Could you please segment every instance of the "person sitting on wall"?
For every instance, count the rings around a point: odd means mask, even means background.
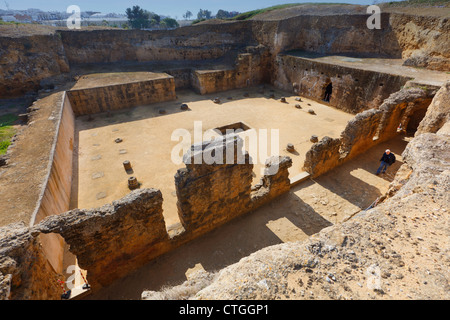
[[[376,173],[376,175],[379,175],[381,173],[385,173],[387,168],[394,163],[395,163],[396,159],[394,154],[388,149],[387,149],[380,160],[381,162],[381,164]]]

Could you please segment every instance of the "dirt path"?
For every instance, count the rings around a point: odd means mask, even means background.
[[[9,151],[9,157],[8,164],[0,168],[0,203],[2,203],[2,208],[0,212],[0,225],[6,225],[13,222],[22,221],[28,224],[37,202],[41,190],[41,186],[47,173],[50,151],[54,139],[54,135],[58,119],[57,118],[63,93],[59,92],[43,95],[33,106],[37,109],[32,115],[27,125],[21,126],[16,140]]]

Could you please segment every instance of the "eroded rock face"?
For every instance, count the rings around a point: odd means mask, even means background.
[[[4,300],[8,299],[15,300],[47,300],[60,299],[60,295],[63,293],[57,279],[63,280],[63,276],[55,273],[44,255],[38,240],[37,234],[33,234],[26,225],[22,222],[13,224],[0,228],[0,300]]]
[[[228,55],[234,56],[237,51],[244,51],[247,46],[268,48],[266,53],[253,54],[252,62],[251,83],[257,83],[262,79],[266,82],[270,81],[274,70],[275,58],[278,53],[293,50],[301,50],[331,55],[342,54],[375,55],[381,57],[402,58],[406,65],[446,71],[450,70],[450,54],[448,49],[450,41],[448,18],[388,13],[382,12],[381,17],[382,30],[367,29],[365,7],[360,5],[358,10],[363,10],[362,14],[355,9],[337,13],[334,8],[325,8],[327,12],[322,14],[317,6],[307,14],[300,10],[293,14],[280,15],[273,19],[266,19],[229,22],[221,24],[208,23],[169,30],[160,30],[153,32],[141,30],[80,30],[76,31],[51,29],[33,25],[33,29],[45,31],[27,31],[21,26],[15,33],[5,29],[10,26],[1,26],[0,47],[0,75],[3,80],[0,84],[0,97],[11,97],[38,88],[40,81],[68,72],[70,65],[93,63],[109,63],[131,61],[180,61],[214,59],[222,58]],[[382,94],[371,97],[363,97],[363,102],[367,104],[380,102]],[[183,79],[177,83],[177,87],[182,86],[189,81],[189,72],[183,72]],[[344,100],[352,95],[337,86],[336,88]],[[341,86],[354,83],[355,77],[348,79],[342,78]],[[223,81],[217,74],[221,86],[225,86],[230,81]],[[230,74],[224,73],[224,77],[230,77]],[[398,81],[394,79],[393,84],[398,85]],[[337,83],[341,79],[333,79]],[[313,81],[314,75],[309,81]]]
[[[416,137],[421,134],[426,132],[430,132],[434,133],[438,131],[446,123],[450,120],[450,81],[447,81],[439,90],[436,94],[427,110],[426,114],[424,118],[420,124],[415,134]]]
[[[22,36],[19,30],[19,34],[14,37],[6,37],[0,36],[0,98],[7,97],[13,97],[22,95],[29,91],[34,91],[38,89],[41,80],[64,73],[69,71],[69,65],[61,39],[56,33],[42,35]],[[7,26],[0,26],[4,28]]]
[[[391,14],[390,21],[393,31],[396,35],[397,41],[402,49],[402,57],[404,60],[404,65],[419,67],[423,67],[436,70],[450,70],[450,52],[448,46],[450,39],[450,24],[447,17],[438,17],[414,15],[395,14]]]
[[[193,145],[190,151],[182,158],[187,168],[179,169],[175,176],[175,186],[178,199],[177,204],[180,221],[187,232],[200,233],[210,230],[221,224],[256,208],[289,190],[290,185],[288,169],[292,164],[292,159],[288,157],[272,157],[266,160],[265,174],[262,178],[262,184],[258,186],[257,190],[252,190],[252,180],[253,164],[248,153],[242,153],[243,140],[237,136],[231,135],[213,142],[209,141],[202,144]],[[206,166],[204,162],[211,163]]]
[[[162,195],[160,191],[155,189],[143,189],[130,192],[127,196],[108,205],[93,210],[81,210],[77,209],[58,215],[54,215],[45,219],[33,228],[33,232],[48,233],[59,233],[70,247],[70,251],[77,256],[80,268],[88,271],[88,282],[94,287],[108,284],[151,259],[163,249],[159,245],[167,245],[168,238],[162,213]]]
[[[436,129],[432,126],[421,126],[424,131],[409,143],[402,155],[404,161],[385,196],[386,200],[374,208],[361,212],[348,221],[325,228],[305,241],[277,245],[263,249],[210,276],[208,285],[201,283],[204,288],[195,294],[190,291],[189,299],[362,299],[449,299],[449,285],[450,273],[447,266],[449,261],[450,249],[448,245],[448,204],[450,200],[450,134],[445,128],[450,124],[448,120],[436,133],[426,132],[428,127],[431,132]],[[445,109],[436,108],[422,122],[426,123],[448,113]],[[333,145],[333,139],[326,137],[314,145],[312,150],[320,150],[321,146]],[[142,297],[165,298],[153,292]],[[173,291],[167,289],[166,294],[178,290],[176,286]],[[447,92],[447,85],[440,92]]]
[[[410,79],[407,77],[354,68],[315,61],[302,57],[298,57],[294,55],[284,54],[279,54],[276,60],[274,74],[274,84],[278,87],[288,91],[292,91],[296,94],[321,102],[325,99],[327,87],[331,85],[331,96],[326,99],[325,103],[347,112],[355,114],[373,108],[378,108],[389,95],[399,90]]]

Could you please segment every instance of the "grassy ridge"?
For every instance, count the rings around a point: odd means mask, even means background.
[[[271,11],[276,10],[303,5],[311,4],[312,5],[348,5],[348,3],[328,3],[324,2],[318,3],[305,2],[301,3],[294,3],[278,5],[273,6],[261,9],[258,9],[242,13],[232,18],[226,20],[246,20],[251,18],[258,14],[259,14]]]
[[[234,17],[229,19],[230,20],[245,20],[249,19],[258,14],[270,11],[286,8],[296,6],[302,4],[300,3],[293,3],[295,4],[290,4],[278,5],[262,9],[258,9],[242,13]]]
[[[318,3],[306,2],[301,3],[294,3],[278,5],[273,6],[261,9],[258,9],[242,13],[232,18],[226,19],[224,20],[246,20],[251,18],[259,14],[271,11],[276,10],[303,5],[309,4],[314,5],[350,5],[349,3],[330,3],[324,2]],[[412,0],[398,1],[382,0],[380,1],[375,1],[375,3],[391,6],[407,7],[410,6],[436,6],[443,5],[449,7],[450,5],[450,0]]]
[[[389,6],[398,7],[406,7],[425,6],[440,6],[440,5],[449,7],[450,5],[449,0],[411,0],[397,1],[381,0],[383,1],[378,1],[378,4],[381,4]]]
[[[0,20],[0,25],[19,25],[23,24],[15,21],[13,21],[8,22],[1,20]]]

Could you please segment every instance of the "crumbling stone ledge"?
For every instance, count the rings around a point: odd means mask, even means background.
[[[160,191],[155,189],[142,189],[131,192],[123,198],[112,203],[96,209],[86,210],[75,209],[59,215],[54,215],[47,218],[33,228],[33,232],[47,233],[59,233],[70,247],[70,251],[76,255],[80,268],[88,270],[88,281],[94,286],[107,284],[146,262],[160,253],[168,238],[162,213],[162,195]]]
[[[310,150],[306,154],[306,159],[302,168],[314,178],[325,173],[371,148],[375,145],[393,138],[399,134],[399,124],[403,131],[411,128],[414,130],[421,120],[420,115],[424,115],[435,93],[433,90],[425,90],[421,88],[405,88],[391,95],[382,103],[380,107],[367,110],[359,113],[349,122],[339,138],[334,139],[326,136],[318,142],[313,144]]]

